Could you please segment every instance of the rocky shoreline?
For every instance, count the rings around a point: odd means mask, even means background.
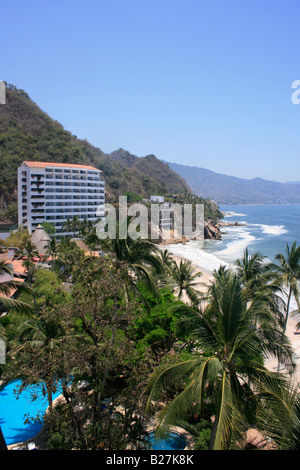
[[[211,220],[207,220],[209,221],[205,221],[204,228],[204,238],[205,240],[209,239],[220,240],[222,237],[222,233],[219,226],[219,221]],[[169,239],[162,239],[160,233],[160,238],[158,241],[152,240],[155,242],[161,245],[163,245],[185,243],[191,240],[190,238],[176,236],[173,231],[169,231],[171,235]]]
[[[219,227],[223,227],[236,226],[247,226],[247,224],[246,223],[236,222],[227,222],[219,221],[218,223]]]
[[[204,229],[204,239],[212,239],[219,240],[222,238],[221,234],[220,225],[220,221],[210,220],[209,220],[205,222]]]
[[[205,221],[204,228],[204,240],[221,240],[223,232],[222,229],[226,227],[231,227],[246,226],[246,223],[234,222],[225,222],[222,220],[214,220],[210,219],[210,220]],[[166,240],[160,240],[158,243],[162,245],[185,243],[191,240],[185,237],[177,237],[172,233],[170,239]]]

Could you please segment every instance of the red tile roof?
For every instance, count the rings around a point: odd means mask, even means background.
[[[13,269],[14,274],[17,275],[26,275],[26,270],[22,263],[22,260],[17,260],[17,259],[12,261]]]
[[[28,161],[25,161],[22,163],[29,167],[34,168],[43,168],[51,166],[56,167],[57,167],[78,168],[101,171],[95,167],[89,166],[90,165],[71,164],[48,162]]]
[[[16,286],[15,288],[11,287],[6,296],[4,293],[0,293],[0,297],[9,297],[11,298],[15,292],[16,292],[18,287]],[[9,279],[17,283],[19,283],[21,286],[24,282],[24,279],[16,278],[12,278],[14,279]]]

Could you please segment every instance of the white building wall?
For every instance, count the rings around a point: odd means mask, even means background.
[[[151,195],[150,197],[150,201],[155,202],[164,203],[164,196],[155,195]]]
[[[46,221],[55,225],[56,231],[56,235],[63,234],[62,228],[65,222],[74,216],[78,216],[79,220],[87,219],[95,222],[100,216],[104,216],[105,202],[105,184],[101,177],[101,170],[73,167],[63,167],[45,166],[45,168],[35,168],[29,167],[23,164],[18,171],[18,208],[19,212],[18,217],[19,226],[26,226],[31,234],[34,231],[37,225]],[[26,184],[24,180],[26,176]]]

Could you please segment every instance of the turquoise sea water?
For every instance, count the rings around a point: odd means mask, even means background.
[[[270,260],[274,261],[276,253],[284,252],[287,242],[290,246],[295,240],[299,245],[300,241],[300,205],[252,205],[248,206],[221,206],[222,211],[228,214],[224,219],[225,222],[236,222],[245,223],[245,227],[225,227],[224,231],[228,233],[223,235],[223,245],[226,245],[225,250],[225,254],[222,246],[214,248],[214,253],[221,256],[231,262],[235,258],[231,255],[240,254],[238,249],[236,254],[234,248],[240,242],[245,241],[244,246],[247,245],[249,250],[252,252],[260,251],[267,256]],[[211,248],[207,246],[208,251]],[[219,251],[223,251],[220,255]],[[233,249],[231,254],[231,248]]]
[[[221,206],[220,208],[226,215],[223,220],[226,222],[243,224],[243,226],[226,227],[222,227],[222,240],[206,240],[204,243],[196,241],[192,241],[186,244],[168,245],[168,249],[175,254],[183,256],[190,260],[201,269],[212,272],[214,269],[218,269],[220,265],[233,265],[236,259],[241,258],[247,246],[250,252],[260,251],[270,260],[274,261],[276,253],[284,252],[287,243],[291,245],[295,241],[300,245],[300,205],[240,205],[238,206]]]

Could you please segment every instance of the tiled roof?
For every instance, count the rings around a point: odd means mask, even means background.
[[[95,167],[89,166],[90,165],[70,164],[52,162],[48,162],[28,161],[24,161],[23,164],[29,167],[36,168],[43,168],[51,166],[56,167],[57,167],[78,168],[101,171]]]
[[[17,275],[26,275],[26,270],[22,263],[22,260],[17,260],[17,259],[12,261],[13,269],[14,274]]]
[[[3,294],[5,293],[0,293],[0,297],[10,297],[10,299],[17,290],[18,286],[15,287],[11,287],[7,293],[7,295]],[[17,283],[21,285],[24,283],[24,279],[14,278],[9,280],[13,280],[16,284]]]

